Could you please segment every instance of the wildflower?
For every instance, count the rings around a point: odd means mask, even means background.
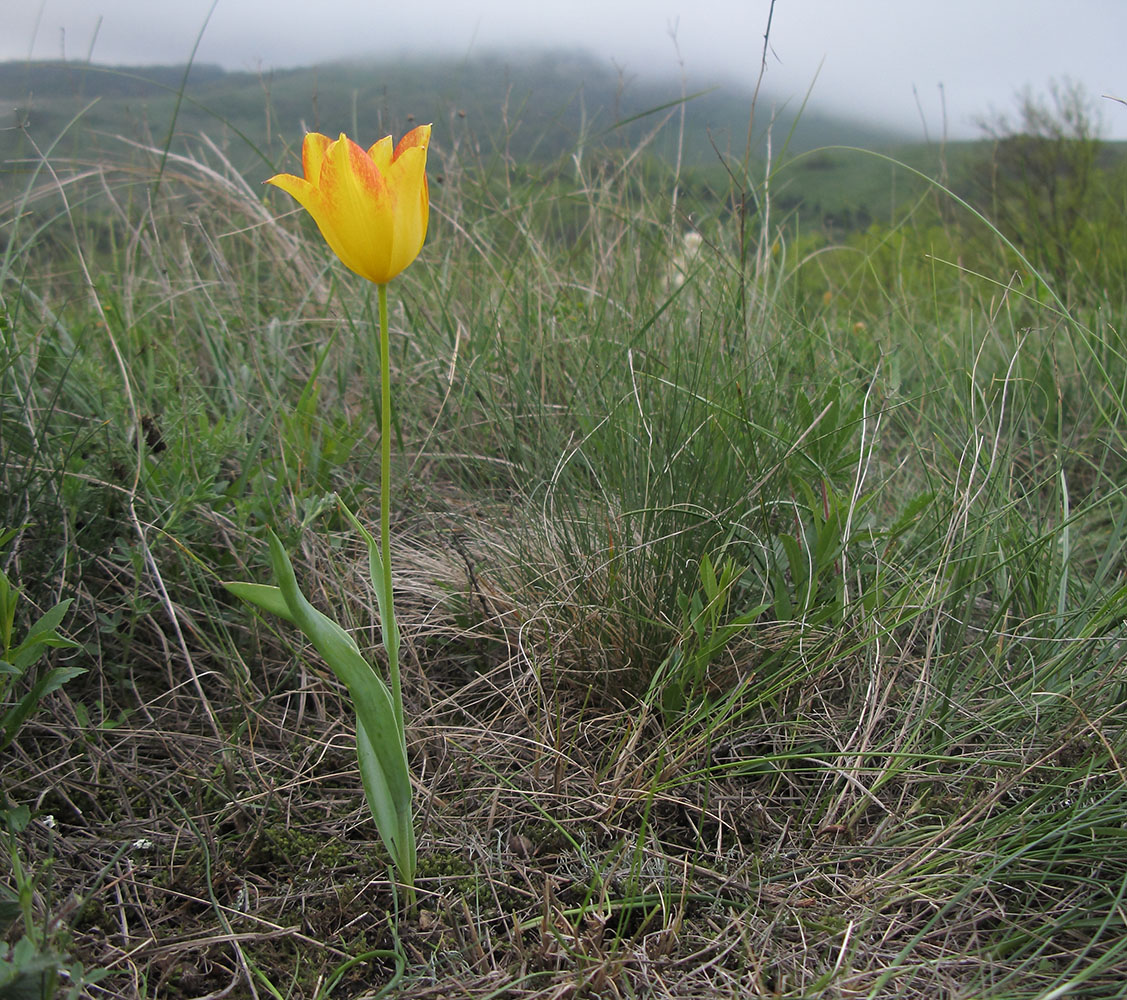
[[[391,135],[378,141],[366,151],[343,133],[334,141],[318,132],[305,135],[302,152],[304,177],[288,174],[277,174],[266,181],[289,193],[313,216],[327,244],[348,268],[378,285],[385,285],[417,258],[425,239],[429,215],[429,200],[425,169],[431,125],[421,125],[406,134],[393,149]]]
[[[418,256],[426,236],[430,205],[425,171],[431,125],[420,126],[407,133],[394,148],[389,135],[365,151],[342,133],[336,142],[318,133],[307,134],[303,143],[303,177],[283,173],[267,180],[295,197],[311,213],[327,243],[347,267],[378,286],[380,393],[376,403],[380,412],[380,543],[342,503],[341,508],[368,543],[370,568],[388,663],[388,685],[364,658],[352,637],[337,622],[315,609],[301,592],[292,563],[275,533],[268,535],[276,585],[232,582],[226,584],[229,591],[299,627],[348,689],[357,713],[356,736],[359,769],[365,795],[376,826],[414,905],[414,882],[417,860],[399,659],[400,635],[394,611],[390,553],[390,451],[391,397],[387,284]]]

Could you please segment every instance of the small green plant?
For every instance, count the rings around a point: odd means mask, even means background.
[[[683,622],[677,642],[654,675],[650,688],[651,693],[666,715],[681,713],[705,693],[709,668],[739,634],[750,628],[769,605],[763,604],[726,621],[728,607],[733,590],[744,574],[732,559],[726,558],[721,564],[719,574],[707,552],[700,561],[700,589],[690,595],[682,593],[677,597]]]
[[[843,560],[850,541],[849,530],[864,499],[857,495],[858,474],[863,458],[856,438],[861,406],[849,404],[840,381],[834,381],[814,403],[803,390],[795,393],[794,404],[798,427],[804,427],[801,450],[797,451],[791,479],[792,497],[789,514],[784,517],[773,543],[773,557],[769,562],[774,616],[780,621],[804,620],[814,624],[828,617],[840,621],[846,602]]]
[[[55,997],[60,968],[65,964],[66,957],[48,946],[33,912],[34,878],[24,869],[16,840],[30,822],[31,814],[27,806],[10,806],[5,795],[0,815],[15,887],[0,886],[0,931],[6,932],[23,921],[23,935],[0,959],[0,999],[5,1000],[48,1000]]]
[[[31,669],[51,648],[78,649],[82,645],[59,634],[58,629],[72,602],[68,599],[61,601],[42,615],[28,630],[22,641],[15,644],[13,634],[16,610],[19,602],[19,591],[12,586],[6,574],[0,569],[0,711],[0,750],[6,749],[13,741],[22,725],[46,696],[86,670],[78,667],[49,667],[34,678],[28,690],[16,701],[14,692],[16,683],[31,675]],[[15,533],[9,530],[0,540],[0,545],[9,540]]]
[[[29,806],[11,804],[4,789],[0,788],[0,822],[14,886],[0,885],[0,929],[6,930],[22,921],[23,933],[14,946],[0,960],[0,999],[55,998],[60,970],[66,969],[71,983],[82,981],[81,967],[69,968],[66,956],[52,946],[34,912],[35,877],[22,862],[18,839],[32,819]],[[26,720],[46,696],[86,670],[75,667],[49,667],[32,679],[29,689],[17,699],[15,693],[16,684],[32,675],[32,668],[51,648],[79,649],[82,645],[61,635],[58,629],[71,603],[69,599],[56,604],[32,624],[21,641],[15,643],[14,632],[19,593],[11,584],[6,574],[0,569],[0,708],[0,751],[11,745]],[[2,545],[16,533],[8,530],[0,539]]]

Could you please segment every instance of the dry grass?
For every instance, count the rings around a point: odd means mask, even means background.
[[[410,748],[420,815],[419,906],[398,918],[356,777],[348,702],[317,662],[293,658],[261,624],[237,640],[252,668],[241,685],[198,653],[196,667],[220,740],[174,660],[131,658],[130,689],[148,693],[113,727],[94,728],[77,715],[74,698],[89,702],[94,692],[72,689],[34,719],[5,768],[9,795],[55,817],[52,828],[37,821],[25,846],[32,862],[53,859],[41,907],[73,930],[73,946],[90,966],[110,969],[94,996],[265,996],[264,975],[286,996],[313,996],[342,962],[401,941],[408,964],[400,995],[419,997],[973,997],[1004,982],[1032,994],[1039,976],[1051,984],[1083,943],[1060,936],[1044,939],[1037,963],[1009,971],[993,940],[1032,935],[1086,904],[1095,873],[1085,872],[1069,892],[1023,881],[996,851],[1045,809],[1044,786],[1089,799],[1121,791],[1121,775],[1091,769],[1107,719],[993,751],[981,739],[936,761],[915,753],[904,711],[921,679],[921,661],[811,660],[775,712],[751,696],[757,652],[743,651],[748,698],[732,700],[725,718],[672,729],[625,696],[620,703],[577,682],[582,672],[545,670],[554,626],[541,624],[537,649],[528,648],[528,623],[545,610],[472,584],[463,559],[432,536],[398,552],[401,616],[410,650],[405,674]],[[372,996],[395,967],[382,954],[347,969],[332,995]],[[466,601],[482,601],[491,613],[470,631],[452,624]],[[351,562],[318,545],[310,563],[346,572]],[[311,589],[359,594],[346,576]],[[146,627],[166,634],[156,615]]]

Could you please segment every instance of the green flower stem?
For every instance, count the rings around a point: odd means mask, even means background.
[[[380,547],[382,579],[378,582],[373,578],[373,586],[382,587],[383,599],[380,603],[382,635],[389,662],[392,701],[399,732],[404,733],[403,705],[399,664],[399,634],[394,611],[390,548],[390,477],[391,455],[391,405],[389,327],[386,284],[379,284],[378,290],[380,369],[381,381],[380,401],[381,405],[380,532]]]
[[[379,567],[372,566],[373,587],[382,588],[382,598],[379,602],[383,642],[387,653],[391,700],[404,761],[406,766],[406,747],[404,713],[399,660],[400,636],[394,608],[390,545],[390,504],[391,436],[392,431],[389,326],[386,284],[378,284],[378,295],[381,395],[380,544]],[[402,837],[400,872],[407,884],[409,905],[415,905],[414,883],[416,848],[410,810],[410,792],[408,792],[407,823],[399,829]],[[409,767],[404,772],[409,775]]]

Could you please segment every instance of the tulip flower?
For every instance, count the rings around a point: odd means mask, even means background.
[[[414,128],[393,148],[390,135],[374,144],[367,152],[343,134],[335,142],[318,133],[308,133],[303,143],[303,175],[278,174],[267,181],[292,195],[311,213],[328,245],[348,268],[376,284],[378,290],[381,436],[380,537],[378,543],[346,506],[339,506],[368,544],[370,570],[388,663],[389,685],[363,658],[355,642],[341,626],[312,607],[299,588],[294,569],[277,536],[270,532],[271,561],[276,584],[226,583],[228,591],[300,628],[348,689],[357,714],[357,752],[361,778],[369,808],[392,861],[413,902],[416,854],[399,661],[400,636],[394,610],[390,554],[390,369],[388,335],[387,283],[418,257],[426,235],[430,207],[425,168],[431,125]]]
[[[418,256],[426,236],[429,213],[429,202],[425,168],[431,125],[422,125],[407,133],[393,149],[391,135],[379,140],[367,152],[342,133],[337,141],[318,133],[307,133],[302,146],[303,177],[280,173],[266,181],[290,194],[311,214],[327,243],[347,267],[378,285],[384,285],[406,268]]]

